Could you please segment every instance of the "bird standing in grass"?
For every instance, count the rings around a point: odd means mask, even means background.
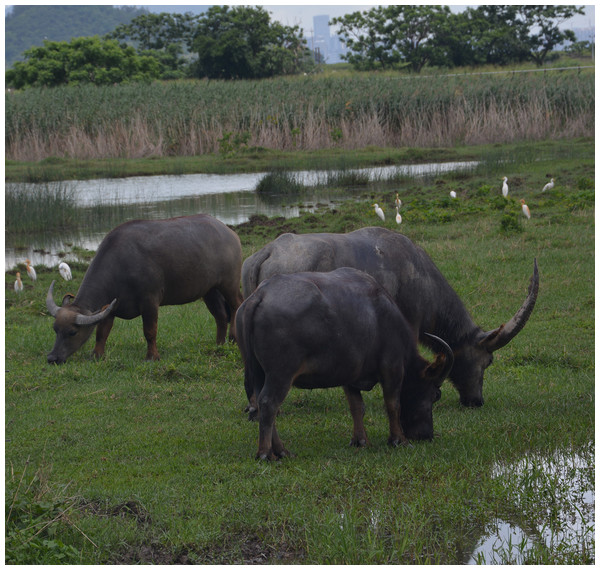
[[[385,221],[385,216],[383,210],[379,207],[377,203],[376,203],[372,206],[374,206],[374,210],[377,216],[383,221]]]
[[[508,195],[508,190],[507,177],[504,177],[503,179],[502,192],[503,196],[506,198]]]
[[[395,204],[397,208],[400,208],[402,204],[401,200],[398,193],[396,193]]]
[[[34,281],[36,281],[37,277],[37,275],[35,269],[31,264],[30,260],[26,259],[27,272],[30,278]]]
[[[67,281],[72,279],[72,274],[69,265],[65,262],[60,262],[58,268],[59,272],[62,277]]]
[[[526,204],[524,199],[521,199],[520,201],[522,205],[522,211],[526,218],[529,219],[530,219],[531,215],[529,207]]]
[[[396,222],[397,224],[401,224],[402,220],[402,218],[399,212],[398,205],[396,208]]]
[[[554,186],[554,178],[551,178],[551,181],[544,186],[542,190],[542,192],[545,192],[547,190],[551,190]]]
[[[23,285],[20,272],[16,272],[16,280],[14,284],[14,288],[15,292],[19,293],[24,290],[23,289]]]
[[[455,191],[453,190],[451,190],[449,194],[452,199],[456,199],[457,196]]]

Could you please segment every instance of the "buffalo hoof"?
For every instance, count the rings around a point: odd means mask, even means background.
[[[388,441],[388,445],[395,448],[400,447],[413,447],[411,443],[406,439],[402,440],[395,438],[393,439],[389,439]]]
[[[484,403],[484,402],[483,398],[471,398],[469,399],[461,400],[461,404],[465,407],[474,408],[482,407]]]
[[[368,444],[368,440],[366,439],[352,438],[350,442],[350,446],[353,447],[366,447]]]
[[[275,453],[272,449],[265,453],[257,452],[256,457],[257,460],[270,461],[275,461],[287,457],[294,457],[294,455],[287,450],[283,449]]]

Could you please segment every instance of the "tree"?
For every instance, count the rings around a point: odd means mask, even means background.
[[[296,73],[305,69],[310,61],[309,53],[303,40],[298,26],[290,27],[271,21],[269,13],[261,7],[235,6],[213,6],[199,18],[190,50],[198,55],[195,74],[200,77],[227,79],[240,79],[257,78]]]
[[[560,30],[559,25],[575,15],[584,13],[583,7],[548,5],[518,5],[518,12],[523,24],[529,28],[528,57],[538,66],[542,66],[549,53],[557,46],[565,41],[575,42],[576,38],[573,30]]]
[[[390,68],[400,66],[407,67],[418,74],[426,64],[445,62],[444,51],[437,40],[438,31],[450,16],[449,6],[423,5],[389,5],[375,7],[364,13],[357,12],[333,19],[331,23],[342,25],[339,32],[350,52],[345,59],[357,67],[368,68]]]
[[[159,66],[154,58],[137,56],[133,47],[120,45],[116,40],[101,40],[98,36],[90,37],[74,38],[70,43],[45,41],[43,47],[35,47],[24,52],[27,61],[15,63],[14,67],[6,72],[6,84],[19,89],[26,87],[50,87],[66,84],[75,85],[80,83],[109,84],[131,81],[148,80],[159,77]]]
[[[159,62],[161,69],[161,78],[166,79],[185,77],[189,61],[183,56],[186,50],[191,46],[198,17],[190,13],[182,14],[164,12],[159,14],[143,14],[133,19],[130,23],[121,25],[104,37],[129,41],[133,43],[137,49],[139,55],[153,57]]]
[[[503,65],[513,62],[533,61],[539,66],[543,65],[550,51],[564,41],[575,41],[575,36],[571,30],[560,30],[559,25],[576,14],[583,13],[583,7],[567,6],[533,5],[485,5],[466,10],[466,16],[470,24],[467,37],[471,37],[474,59],[479,63],[489,63]]]
[[[130,23],[120,25],[105,37],[133,41],[140,51],[149,50],[165,50],[173,44],[181,46],[184,44],[189,47],[193,38],[194,32],[198,17],[190,13],[182,14],[163,12],[159,14],[154,13],[144,14],[132,19]]]

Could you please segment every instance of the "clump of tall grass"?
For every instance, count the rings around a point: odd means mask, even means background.
[[[283,150],[354,149],[368,146],[427,147],[510,142],[594,135],[595,111],[594,73],[549,72],[541,74],[435,77],[424,78],[395,75],[359,74],[338,77],[326,76],[288,77],[257,81],[178,81],[148,85],[80,86],[7,93],[5,100],[6,159],[39,161],[49,156],[79,158],[133,158],[151,156],[188,156],[221,152],[224,141],[243,137],[244,146]]]
[[[63,228],[72,224],[77,212],[74,195],[74,189],[69,185],[63,182],[55,182],[42,184],[7,184],[5,188],[5,230],[14,233],[22,233],[40,229],[51,230]]]

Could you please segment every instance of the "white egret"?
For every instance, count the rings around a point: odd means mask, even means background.
[[[72,275],[71,270],[68,264],[67,263],[63,261],[63,262],[59,263],[58,268],[60,275],[67,281],[72,279]]]
[[[37,277],[37,275],[35,269],[31,264],[30,260],[26,259],[27,272],[30,278],[34,281],[36,281]]]
[[[520,201],[522,205],[522,211],[526,218],[529,219],[530,219],[531,215],[529,207],[526,204],[524,199],[521,199]]]
[[[19,293],[24,290],[23,289],[23,285],[20,272],[16,272],[16,280],[14,284],[14,288],[15,292]]]
[[[377,216],[383,221],[385,221],[385,216],[383,210],[379,207],[377,203],[376,203],[372,206],[374,206],[374,210]]]
[[[399,213],[398,207],[396,207],[396,222],[397,224],[401,224],[402,220],[402,218],[400,214]]]
[[[547,190],[551,190],[554,186],[554,178],[551,178],[551,181],[544,186],[542,190],[542,192],[545,192]]]
[[[395,203],[397,208],[400,208],[402,204],[401,200],[398,193],[396,193]]]
[[[506,198],[508,195],[508,190],[507,177],[504,177],[503,179],[502,192],[503,196]]]
[[[455,191],[453,190],[451,191],[450,192],[450,196],[452,199],[456,199],[457,196]]]

